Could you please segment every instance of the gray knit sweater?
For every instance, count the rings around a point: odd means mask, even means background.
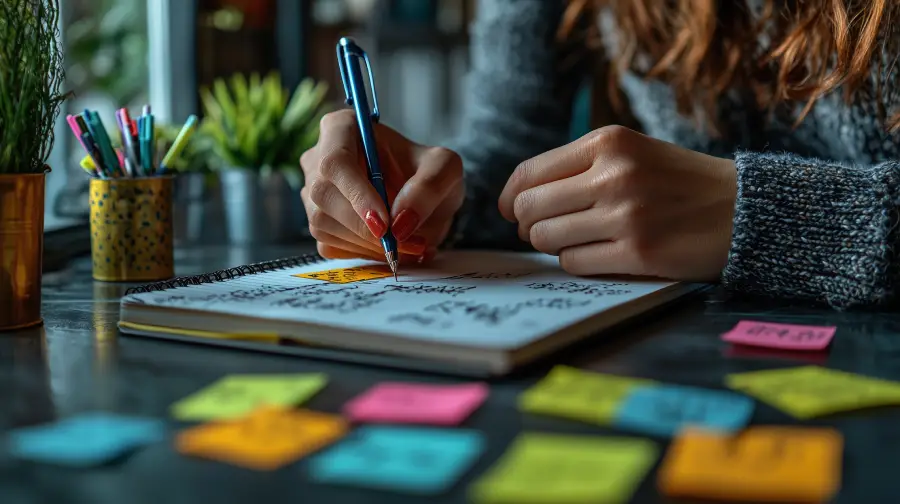
[[[738,172],[738,190],[731,248],[721,280],[725,286],[743,292],[826,302],[837,307],[895,301],[900,274],[897,225],[900,200],[900,154],[895,137],[888,133],[878,119],[874,93],[863,90],[853,105],[847,106],[838,94],[822,98],[799,128],[793,129],[790,114],[770,122],[738,92],[722,99],[722,140],[711,138],[697,130],[691,120],[678,115],[670,88],[626,74],[620,84],[644,133],[700,152],[735,159]],[[457,228],[458,246],[516,248],[521,245],[514,226],[502,219],[497,208],[498,195],[519,162],[567,143],[574,94],[582,79],[584,69],[599,63],[595,55],[578,54],[575,66],[562,63],[574,56],[553,42],[564,2],[543,0],[480,0],[477,19],[472,28],[471,67],[467,82],[467,102],[460,136],[452,146],[464,159],[469,194]],[[895,72],[886,71],[883,95],[888,112],[900,96],[900,85]],[[886,69],[893,69],[897,44],[889,43],[881,55]],[[606,50],[615,51],[613,40]]]

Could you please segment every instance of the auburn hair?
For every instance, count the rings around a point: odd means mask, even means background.
[[[772,113],[779,105],[799,102],[806,104],[796,119],[795,126],[803,120],[820,97],[840,88],[848,102],[863,85],[871,85],[881,119],[892,132],[900,129],[900,114],[888,118],[881,90],[883,69],[881,49],[889,26],[899,11],[897,0],[759,0],[760,10],[753,12],[745,0],[565,0],[569,3],[557,36],[570,40],[574,33],[584,33],[592,46],[599,38],[596,15],[601,7],[609,9],[618,30],[618,55],[611,60],[610,95],[614,105],[620,104],[616,78],[624,71],[632,70],[648,78],[665,82],[672,87],[680,112],[702,121],[716,134],[717,98],[730,89],[740,88],[752,92],[759,107]],[[872,63],[878,65],[878,72],[872,72]]]

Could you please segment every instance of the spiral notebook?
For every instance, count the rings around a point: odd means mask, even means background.
[[[397,282],[385,265],[363,260],[328,260],[311,255],[239,267],[195,277],[178,278],[129,290],[121,301],[120,330],[126,334],[304,355],[308,356],[470,375],[500,375],[623,321],[635,317],[701,287],[695,284],[634,280],[582,278],[569,275],[559,267],[558,258],[537,253],[454,251],[444,253],[426,266],[403,267]]]

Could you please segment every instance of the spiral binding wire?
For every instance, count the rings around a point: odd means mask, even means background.
[[[306,254],[306,255],[291,257],[225,269],[200,275],[179,277],[170,280],[153,283],[127,289],[125,295],[162,291],[181,287],[219,282],[245,276],[312,264],[323,261],[322,257],[317,254]]]

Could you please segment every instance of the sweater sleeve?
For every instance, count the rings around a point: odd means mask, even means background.
[[[574,95],[582,79],[587,54],[583,44],[565,47],[555,42],[556,32],[563,13],[563,2],[540,0],[479,0],[475,24],[471,27],[470,68],[465,85],[465,101],[459,136],[446,146],[460,154],[464,162],[467,197],[445,246],[517,248],[523,244],[517,238],[516,227],[503,219],[498,210],[498,198],[509,177],[520,162],[567,143]]]
[[[839,308],[861,305],[874,305],[894,301],[900,273],[897,251],[900,244],[898,225],[900,201],[900,162],[891,161],[869,166],[850,166],[803,158],[790,154],[767,154],[740,152],[735,158],[738,175],[738,188],[731,248],[727,265],[723,273],[723,284],[735,290],[772,296],[822,301]]]

